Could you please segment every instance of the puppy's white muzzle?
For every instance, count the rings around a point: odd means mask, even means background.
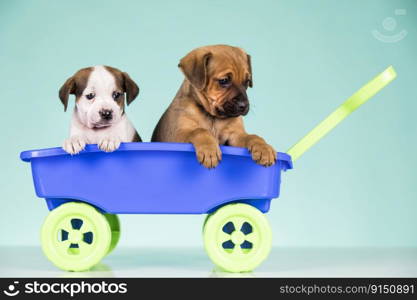
[[[86,126],[91,129],[96,128],[107,127],[118,122],[122,114],[121,108],[112,98],[108,99],[102,97],[98,97],[91,101],[86,100],[88,99],[83,99],[77,103],[77,111],[81,122]]]

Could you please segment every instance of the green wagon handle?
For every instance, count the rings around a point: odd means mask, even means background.
[[[397,75],[393,67],[391,66],[385,70],[361,88],[321,122],[311,131],[288,150],[287,152],[292,158],[293,163],[309,149],[333,129],[350,114],[381,90],[397,77]]]

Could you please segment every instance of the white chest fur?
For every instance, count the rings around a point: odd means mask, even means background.
[[[85,144],[98,144],[99,148],[104,151],[109,152],[116,150],[120,145],[121,142],[132,142],[136,133],[136,131],[131,123],[125,114],[121,117],[120,121],[110,126],[98,129],[92,129],[85,126],[80,122],[75,111],[74,110],[70,130],[70,137],[64,141],[63,149],[71,154],[76,154],[85,148]]]

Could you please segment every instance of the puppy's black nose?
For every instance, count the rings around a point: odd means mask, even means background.
[[[248,108],[248,103],[245,101],[238,101],[237,104],[237,109],[239,113],[241,113],[245,112]]]
[[[100,111],[99,112],[99,113],[102,119],[108,121],[112,119],[112,110],[105,109]]]

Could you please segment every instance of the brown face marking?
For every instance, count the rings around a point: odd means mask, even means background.
[[[121,71],[115,68],[108,66],[104,66],[106,70],[110,72],[113,76],[115,80],[116,90],[112,92],[114,93],[118,93],[121,95],[115,99],[116,102],[120,108],[122,112],[124,115],[125,99],[124,79]]]
[[[123,72],[118,69],[109,66],[105,66],[106,69],[114,76],[118,92],[121,92],[120,100],[117,100],[118,105],[124,110],[124,103],[125,97],[124,93],[126,93],[126,101],[128,106],[137,96],[139,92],[139,88],[137,85],[130,77],[126,72]]]
[[[66,111],[68,104],[68,98],[70,94],[74,94],[76,97],[76,101],[78,101],[86,87],[91,73],[95,69],[92,67],[88,67],[78,70],[72,77],[68,78],[59,91],[59,97],[64,106],[64,110]],[[106,70],[107,70],[114,76],[117,89],[118,90],[113,92],[119,92],[121,95],[115,100],[124,113],[125,94],[126,92],[127,98],[127,104],[129,105],[137,96],[139,92],[139,88],[136,84],[130,77],[128,74],[117,69],[109,66],[105,66]]]
[[[83,92],[87,85],[89,77],[93,69],[92,67],[90,67],[81,69],[75,73],[72,77],[68,78],[59,91],[59,95],[60,99],[64,106],[64,110],[66,111],[68,104],[68,98],[70,94],[74,94],[76,97],[76,102],[81,97]]]

